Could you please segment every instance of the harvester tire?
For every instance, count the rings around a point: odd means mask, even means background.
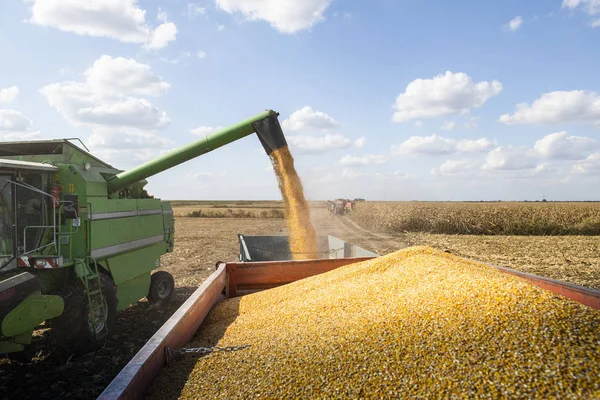
[[[175,285],[173,276],[169,273],[165,271],[158,271],[151,275],[151,282],[149,292],[147,296],[148,301],[153,304],[166,302],[170,300],[174,293]]]
[[[116,286],[110,277],[105,274],[100,273],[100,282],[104,301],[101,307],[102,311],[95,321],[90,320],[89,302],[82,283],[78,279],[69,286],[62,296],[65,304],[63,314],[56,318],[49,321],[52,329],[50,331],[56,345],[68,353],[76,353],[81,354],[95,350],[103,346],[109,338],[116,322],[117,306]]]

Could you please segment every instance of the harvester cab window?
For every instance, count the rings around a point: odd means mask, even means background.
[[[0,269],[5,268],[14,258],[14,221],[13,192],[12,178],[10,176],[0,175]]]
[[[30,252],[38,248],[43,233],[45,201],[47,201],[38,190],[43,190],[42,185],[42,178],[41,174],[24,174],[20,176],[20,185],[16,185],[17,223],[17,248],[19,254]]]

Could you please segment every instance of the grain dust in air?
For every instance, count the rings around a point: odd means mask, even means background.
[[[294,167],[294,160],[287,146],[273,151],[270,155],[274,170],[276,174],[285,205],[285,215],[289,233],[289,242],[293,260],[311,259],[318,258],[318,249],[315,229],[312,225],[310,218],[310,211],[304,196],[302,183]]]

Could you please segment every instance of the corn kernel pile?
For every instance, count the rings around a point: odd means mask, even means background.
[[[316,236],[316,232],[310,220],[310,211],[304,196],[302,183],[294,167],[294,160],[290,152],[288,147],[282,147],[269,154],[278,180],[279,186],[285,205],[285,217],[289,233],[289,244],[293,260],[313,259],[318,257],[318,249]]]
[[[201,358],[187,357],[164,369],[149,393],[150,399],[247,398],[464,398],[600,398],[600,312],[553,294],[493,268],[426,247],[413,247],[368,261],[346,266],[327,273],[263,292],[227,300],[215,306],[188,347],[215,345],[223,346],[252,345],[246,349],[229,353],[215,353]]]

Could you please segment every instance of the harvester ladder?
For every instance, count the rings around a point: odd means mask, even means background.
[[[96,259],[92,257],[87,257],[92,261],[86,265],[90,265],[91,274],[84,274],[82,280],[84,284],[88,302],[88,309],[91,314],[96,312],[95,304],[101,307],[105,304],[103,295],[99,269]],[[97,340],[105,335],[98,336],[95,324],[95,318],[91,318],[91,322],[94,334]],[[93,301],[94,296],[97,296],[97,302]],[[96,281],[96,285],[92,284]]]

